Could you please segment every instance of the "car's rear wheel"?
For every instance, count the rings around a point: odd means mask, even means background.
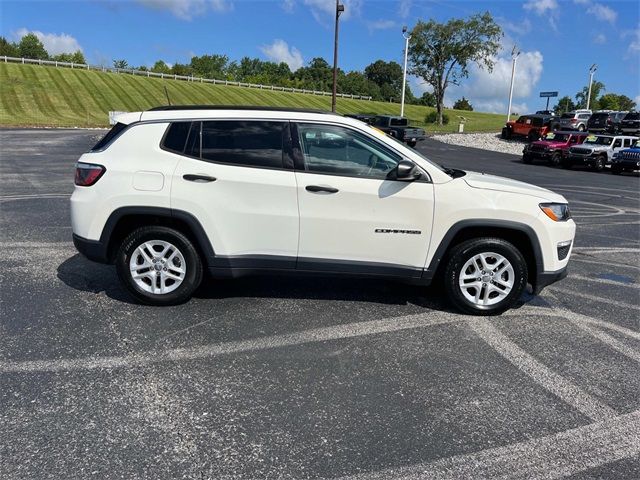
[[[142,303],[161,306],[181,303],[189,299],[202,280],[203,270],[200,258],[195,248],[189,239],[181,233],[173,229],[159,226],[150,226],[136,229],[122,242],[116,257],[116,269],[121,280],[129,292]]]
[[[455,247],[451,253],[445,269],[445,286],[449,300],[458,309],[466,313],[477,315],[495,315],[503,312],[512,306],[519,299],[527,284],[527,267],[525,259],[517,248],[507,241],[496,238],[478,238],[466,241]]]
[[[536,130],[531,130],[527,136],[529,142],[533,142],[539,140],[540,138],[540,133]]]
[[[578,127],[578,131],[580,132],[584,132],[585,130],[585,126],[583,125],[579,125]]]
[[[598,156],[595,160],[593,166],[594,170],[598,172],[600,172],[604,170],[605,166],[605,158],[607,157],[602,156]]]

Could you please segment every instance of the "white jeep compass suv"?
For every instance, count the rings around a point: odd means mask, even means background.
[[[195,292],[206,270],[214,277],[231,277],[264,272],[387,277],[426,285],[436,278],[443,282],[450,301],[463,312],[482,315],[503,312],[517,300],[529,282],[535,292],[565,276],[575,231],[565,198],[548,190],[505,178],[441,168],[414,150],[360,121],[326,112],[254,107],[174,106],[121,115],[112,130],[78,161],[71,205],[73,239],[77,249],[91,260],[115,264],[123,284],[139,301],[160,306],[183,302]]]

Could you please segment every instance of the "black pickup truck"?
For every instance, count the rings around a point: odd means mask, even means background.
[[[407,118],[395,116],[376,116],[371,125],[401,141],[407,143],[408,146],[415,147],[418,141],[423,141],[426,137],[424,129],[420,128],[410,127]]]

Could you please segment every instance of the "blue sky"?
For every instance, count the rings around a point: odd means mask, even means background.
[[[503,51],[498,55],[493,73],[472,69],[471,76],[460,87],[450,87],[445,102],[449,104],[464,94],[477,110],[505,113],[511,64],[509,54],[515,42],[520,50],[514,94],[514,111],[523,112],[543,108],[545,103],[538,96],[539,91],[555,90],[572,96],[587,83],[589,65],[597,63],[596,79],[605,83],[607,91],[625,94],[640,103],[640,3],[636,0],[510,0],[494,1],[472,0],[343,0],[347,11],[341,18],[339,64],[344,70],[361,69],[376,59],[402,61],[403,40],[401,34],[402,25],[413,26],[418,19],[443,21],[488,10],[504,28]],[[293,69],[320,55],[332,63],[334,0],[136,0],[14,1],[0,0],[0,34],[14,41],[27,31],[35,31],[52,53],[81,49],[91,64],[110,64],[113,59],[125,58],[133,65],[152,65],[158,58],[170,63],[188,61],[193,54],[223,53],[234,59],[248,56],[287,62]],[[417,96],[427,87],[417,79],[411,79],[412,89]]]

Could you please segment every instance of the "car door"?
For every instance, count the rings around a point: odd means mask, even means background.
[[[613,142],[611,151],[609,159],[611,159],[615,153],[616,153],[623,149],[623,139],[618,137],[616,137]]]
[[[292,123],[300,217],[300,230],[298,256],[298,269],[345,271],[357,273],[375,273],[405,276],[419,276],[425,264],[433,217],[434,199],[433,185],[424,172],[419,180],[408,182],[388,179],[389,175],[403,158],[400,154],[363,132],[346,126],[315,123]]]
[[[184,153],[174,173],[171,196],[171,209],[192,213],[202,225],[215,251],[215,265],[222,267],[262,267],[295,268],[298,242],[298,215],[296,183],[290,151],[290,134],[288,122],[277,120],[214,120],[193,123]]]

